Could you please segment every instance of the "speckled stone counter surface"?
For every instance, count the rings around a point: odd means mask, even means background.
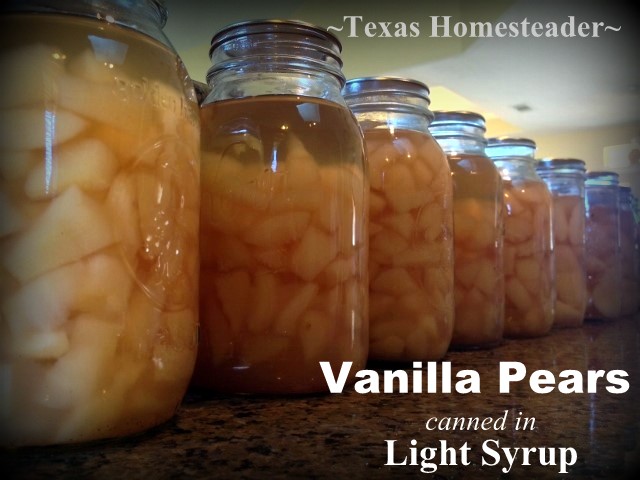
[[[583,328],[557,331],[541,339],[508,341],[493,350],[449,353],[444,361],[451,362],[454,388],[456,371],[475,369],[481,378],[481,394],[442,393],[358,394],[351,386],[344,393],[288,398],[236,397],[190,392],[173,420],[145,434],[132,438],[89,445],[22,449],[0,452],[1,478],[180,478],[378,478],[421,477],[443,479],[510,478],[633,478],[640,461],[640,321],[639,317],[607,323],[587,322]],[[499,394],[499,362],[516,360],[525,364],[528,374],[541,368],[553,372],[559,382],[559,372],[569,369],[580,371],[586,378],[588,370],[623,370],[628,373],[629,390],[623,394],[608,393],[606,377],[599,380],[596,393],[534,393],[526,380],[513,385],[510,394]],[[441,446],[441,439],[457,451],[456,466],[443,465],[438,451],[434,461],[438,471],[421,474],[420,465],[387,466],[388,440],[394,440],[394,463],[411,462],[410,441],[415,440],[418,465],[421,461],[420,448]],[[428,431],[424,425],[430,418],[457,417],[505,417],[504,429]],[[508,474],[503,472],[509,464],[504,448],[513,454],[516,447],[546,447],[546,463],[553,448],[555,465],[542,465],[537,451],[532,453],[526,466],[520,449]],[[559,474],[560,447],[576,449],[577,458],[566,474]],[[535,418],[535,429],[517,429],[518,418]],[[461,465],[461,447],[467,441],[469,465]],[[377,371],[401,368],[394,365],[375,365]],[[494,454],[488,454],[482,447],[486,440]]]

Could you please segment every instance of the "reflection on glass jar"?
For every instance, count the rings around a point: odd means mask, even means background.
[[[502,341],[504,326],[503,218],[503,187],[499,173],[491,161],[485,154],[485,119],[478,114],[470,112],[435,112],[435,117],[430,127],[430,131],[448,157],[453,183],[454,255],[454,289],[455,315],[452,348],[475,348],[495,346]]]
[[[183,66],[161,31],[166,15],[155,2],[141,2],[135,11],[118,2],[56,2],[59,11],[37,8],[41,2],[4,2],[0,25],[3,31],[0,55],[3,76],[0,97],[0,200],[2,215],[0,234],[1,317],[0,363],[2,443],[15,445],[77,442],[137,432],[171,418],[188,385],[196,356],[199,182],[199,122],[193,89]]]
[[[556,293],[556,299],[554,307],[554,327],[577,327],[582,325],[586,308],[587,298],[585,255],[585,206],[584,197],[585,165],[583,161],[575,159],[545,159],[538,162],[537,172],[547,185],[552,195],[552,221],[555,269],[554,282]]]
[[[446,157],[427,129],[433,115],[429,110],[429,91],[426,85],[414,80],[388,77],[368,77],[348,81],[343,91],[347,102],[359,122],[364,134],[370,177],[370,240],[369,271],[370,358],[381,360],[436,360],[443,357],[450,344],[453,328],[453,266],[452,195],[451,176]]]
[[[630,315],[636,312],[640,306],[640,283],[636,273],[637,257],[638,253],[635,244],[636,224],[633,209],[633,201],[631,188],[626,186],[621,186],[619,191],[620,197],[620,231],[622,291],[621,306],[621,315]]]
[[[544,335],[549,332],[553,324],[553,309],[555,294],[553,283],[553,248],[551,232],[551,195],[546,185],[536,173],[534,155],[535,143],[528,139],[500,137],[488,140],[487,154],[493,161],[501,174],[504,184],[505,226],[504,256],[505,288],[505,337],[532,337]]]
[[[588,301],[586,318],[597,319],[613,319],[620,316],[622,301],[622,272],[620,242],[620,228],[618,174],[611,172],[595,172],[588,172],[585,187],[586,225],[586,246]]]
[[[217,33],[212,40],[212,66],[207,77],[212,89],[202,106],[201,319],[201,339],[194,384],[222,391],[254,393],[292,393],[326,391],[328,387],[318,362],[329,361],[334,372],[338,372],[344,361],[353,362],[352,373],[364,366],[367,357],[368,333],[367,221],[368,187],[361,132],[340,93],[345,80],[341,72],[340,46],[336,38],[320,28],[294,21],[257,21],[233,25]]]

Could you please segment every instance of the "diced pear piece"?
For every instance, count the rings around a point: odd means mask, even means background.
[[[115,156],[102,142],[96,139],[86,139],[60,147],[52,163],[45,161],[32,170],[25,183],[25,191],[28,197],[36,200],[55,196],[75,184],[84,191],[104,191],[108,189],[115,175],[118,165]]]
[[[122,74],[117,70],[120,64],[110,62],[109,53],[113,56],[122,55],[126,54],[126,46],[117,41],[110,41],[111,43],[108,48],[99,49],[87,48],[79,54],[74,56],[69,62],[68,67],[69,72],[74,75],[93,82],[105,83],[114,81],[114,76]],[[100,39],[106,42],[108,39]]]
[[[254,278],[254,286],[252,292],[252,299],[249,310],[247,320],[247,326],[249,331],[253,334],[257,334],[263,332],[268,329],[275,316],[278,302],[277,298],[279,287],[276,275],[269,272],[258,272]]]
[[[203,229],[202,233],[201,252],[201,264],[209,266],[215,266],[219,271],[224,272],[233,270],[237,268],[250,268],[255,263],[250,247],[236,237],[219,232],[211,232],[209,235],[207,229]]]
[[[620,315],[621,305],[621,297],[619,288],[619,283],[614,281],[607,281],[606,276],[593,288],[592,295],[593,305],[604,318],[611,319],[618,317]]]
[[[249,274],[243,270],[236,270],[232,272],[216,276],[214,282],[217,293],[225,315],[229,322],[232,331],[235,333],[239,331],[243,328],[250,306],[251,280]]]
[[[142,132],[143,138],[157,138],[161,133],[160,127],[150,102],[141,95],[132,93],[128,84],[130,80],[121,75],[118,80],[119,84],[114,87],[113,82],[102,83],[92,81],[76,76],[66,74],[59,77],[57,85],[56,100],[61,107],[83,117],[119,128],[126,128],[134,132]]]
[[[142,246],[142,237],[140,229],[140,224],[134,180],[130,174],[121,173],[114,179],[107,196],[105,204],[112,227],[113,234],[116,241],[120,243],[120,247],[123,252],[126,259],[134,266],[135,257]]]
[[[301,238],[310,221],[310,213],[306,212],[288,212],[268,217],[258,222],[249,230],[245,234],[245,239],[247,243],[265,248],[272,248],[277,247],[294,242]]]
[[[34,360],[54,360],[64,355],[69,349],[69,340],[65,331],[61,330],[53,331],[41,331],[31,332],[21,336],[12,338],[12,353],[21,357]]]
[[[312,225],[307,228],[298,245],[294,249],[291,258],[291,267],[293,272],[306,281],[312,280],[336,257],[337,251],[337,246],[335,240],[328,234]]]
[[[3,152],[0,158],[0,177],[10,182],[22,183],[21,179],[27,175],[32,166],[41,161],[42,155],[32,151],[13,151],[9,152]]]
[[[306,362],[310,363],[316,361],[322,360],[322,355],[327,353],[328,348],[331,337],[331,330],[334,325],[330,318],[325,314],[317,310],[308,310],[301,316],[299,330],[303,353]]]
[[[161,320],[161,311],[155,306],[153,302],[141,288],[134,288],[129,300],[128,309],[125,315],[121,333],[121,342],[119,349],[135,359],[140,359],[144,361],[148,361],[152,355],[154,343],[156,342]]]
[[[475,285],[484,295],[489,296],[493,295],[495,293],[498,283],[498,270],[493,262],[487,259],[479,259],[478,261],[479,267],[477,276],[475,280]]]
[[[298,137],[293,134],[288,134],[285,145],[286,153],[284,160],[284,165],[291,184],[296,190],[318,189],[319,167],[314,158],[308,151]]]
[[[45,97],[53,94],[56,79],[64,70],[64,55],[59,50],[39,43],[35,43],[28,46],[7,50],[0,57],[0,69],[3,73],[2,90],[0,97],[0,109],[40,104]],[[5,128],[6,123],[0,122],[1,127]]]
[[[387,293],[391,295],[399,295],[417,290],[419,288],[416,282],[404,268],[390,268],[382,271],[372,282],[372,291]]]
[[[403,267],[418,266],[436,263],[440,257],[440,252],[429,245],[419,245],[421,246],[411,247],[400,253],[393,256],[392,261],[393,265],[399,267]]]
[[[520,216],[507,216],[505,219],[505,241],[511,243],[522,243],[533,235],[533,226],[531,222]]]
[[[569,233],[569,229],[568,218],[566,217],[566,213],[564,209],[556,203],[554,203],[553,222],[553,229],[554,241],[558,244],[562,244],[568,242]]]
[[[456,283],[461,285],[465,288],[470,288],[476,283],[475,280],[477,276],[480,269],[480,265],[479,261],[459,261],[455,263],[455,279]]]
[[[0,110],[0,150],[21,151],[39,148],[49,149],[56,145],[64,143],[79,134],[86,126],[86,121],[72,113],[62,110],[33,109],[22,109]]]
[[[76,289],[76,297],[74,301],[74,311],[91,312],[101,312],[120,315],[127,311],[130,296],[134,282],[132,274],[128,268],[118,256],[99,253],[86,259],[83,278]]]
[[[60,328],[67,320],[77,294],[77,287],[85,278],[85,270],[78,262],[49,272],[27,283],[8,297],[2,304],[2,313],[7,322],[12,335],[19,336],[28,334],[34,331],[50,331]]]
[[[13,203],[3,190],[0,190],[0,238],[16,232],[23,228],[26,222],[23,214]]]
[[[569,243],[575,246],[584,245],[585,239],[585,207],[583,199],[579,196],[575,198],[574,206],[571,211],[568,227],[569,231]]]
[[[175,312],[166,312],[161,316],[159,332],[153,347],[152,365],[153,379],[175,389],[177,385],[186,384],[191,376],[195,361],[197,342],[197,320],[193,310],[186,309]]]
[[[25,282],[45,272],[74,261],[112,244],[114,240],[110,224],[102,206],[74,186],[68,189],[53,201],[44,213],[11,245],[3,259],[3,265],[18,279]]]
[[[514,277],[506,281],[505,290],[506,299],[520,312],[525,312],[532,306],[532,300],[529,293],[523,285],[517,278]]]
[[[399,164],[386,172],[384,180],[384,193],[394,210],[400,213],[406,212],[420,207],[429,203],[433,195],[428,189],[418,188],[416,186],[410,169],[403,165]]]
[[[400,254],[409,248],[409,241],[393,230],[387,228],[382,230],[375,235],[371,237],[370,244],[370,248],[374,257],[381,259],[389,257],[393,257]],[[384,263],[389,263],[388,261]]]
[[[297,322],[303,312],[309,308],[309,306],[318,292],[318,285],[314,283],[308,283],[301,286],[287,302],[282,310],[276,317],[274,325],[274,331],[279,334],[292,336],[295,330]]]
[[[112,369],[121,328],[117,325],[89,315],[82,315],[72,320],[70,338],[71,349],[53,365],[43,380],[42,391],[47,393],[49,406],[59,408],[79,407],[99,394],[98,388]]]
[[[414,228],[415,221],[413,215],[407,212],[406,213],[386,215],[376,218],[377,222],[393,230],[406,239],[410,239]]]

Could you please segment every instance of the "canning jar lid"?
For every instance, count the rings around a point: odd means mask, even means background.
[[[478,113],[467,111],[434,111],[434,120],[431,125],[433,127],[439,127],[449,125],[457,125],[474,127],[483,130],[481,131],[486,131],[486,121],[484,117]]]
[[[619,186],[619,177],[618,173],[610,171],[589,171],[586,175],[586,186]]]
[[[487,140],[487,147],[512,146],[519,146],[532,148],[536,149],[536,144],[533,140],[526,138],[520,138],[514,137],[503,136],[499,137],[492,137]]]
[[[164,0],[149,0],[137,2],[136,9],[132,9],[130,0],[114,0],[98,2],[91,0],[64,0],[3,0],[0,4],[0,12],[19,12],[68,13],[90,17],[136,29],[144,33],[148,33],[144,23],[131,21],[133,17],[141,15],[151,15],[157,26],[161,29],[165,27],[167,20],[167,10]]]
[[[343,92],[344,97],[348,98],[362,94],[366,94],[374,92],[379,92],[405,94],[421,98],[430,103],[430,91],[427,85],[417,80],[402,77],[384,76],[373,76],[371,77],[361,77],[350,79],[346,82]]]
[[[573,158],[543,158],[538,161],[536,169],[543,171],[558,171],[569,170],[583,173],[586,172],[586,165],[584,161]]]
[[[372,110],[382,110],[392,112],[424,114],[429,120],[433,119],[433,113],[429,110],[430,100],[430,91],[427,85],[417,80],[402,77],[382,76],[372,76],[349,79],[342,90],[342,94],[347,104],[352,111],[357,112]]]
[[[536,144],[533,140],[526,138],[519,138],[504,136],[500,137],[492,137],[487,140],[486,155],[494,161],[508,161],[512,159],[525,159],[529,162],[534,162],[534,153],[536,148]]]
[[[341,71],[343,64],[341,56],[342,46],[338,38],[326,29],[309,23],[297,20],[263,19],[233,23],[224,27],[213,35],[209,52],[212,65],[207,74],[208,81],[215,73],[231,68],[239,68],[243,70],[249,65],[259,65],[264,69],[278,70],[280,68],[302,72],[315,70],[327,72],[335,76],[343,86],[346,79]]]

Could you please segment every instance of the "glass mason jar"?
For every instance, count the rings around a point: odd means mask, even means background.
[[[197,302],[199,182],[199,117],[192,84],[180,60],[161,30],[167,15],[160,2],[140,1],[132,9],[130,1],[22,1],[2,2],[0,56],[3,75],[0,97],[0,199],[2,214],[0,234],[1,317],[0,324],[0,381],[3,390],[0,402],[1,443],[13,445],[56,444],[133,434],[172,417],[188,386],[197,351]]]
[[[636,224],[633,209],[633,198],[631,188],[627,186],[619,186],[620,231],[622,288],[621,311],[621,315],[631,315],[637,311],[640,306],[640,283],[636,275],[637,255],[635,241],[636,231]]]
[[[553,310],[555,294],[553,283],[553,249],[551,225],[551,195],[546,185],[536,173],[534,155],[536,146],[532,139],[501,137],[489,139],[486,151],[498,169],[503,180],[505,213],[504,234],[505,314],[505,337],[517,338],[541,336],[548,333],[553,325]]]
[[[224,392],[265,393],[298,393],[327,391],[328,387],[319,363],[328,361],[336,376],[344,362],[352,362],[351,375],[365,366],[368,348],[368,229],[368,184],[362,135],[340,92],[345,80],[341,70],[341,46],[336,37],[321,28],[295,21],[249,21],[228,26],[214,35],[210,52],[212,64],[207,76],[212,89],[201,107],[202,135],[201,289],[201,339],[194,384]]]
[[[556,294],[554,309],[554,327],[577,327],[583,324],[587,301],[585,246],[585,204],[584,200],[585,162],[575,159],[552,158],[540,160],[536,167],[538,175],[544,180],[552,195],[552,223],[555,272],[554,283]]]
[[[454,254],[454,328],[451,347],[460,349],[490,347],[502,342],[504,325],[503,220],[503,190],[501,178],[495,166],[485,155],[485,120],[481,115],[471,112],[435,112],[435,117],[430,126],[430,131],[447,156],[452,176],[453,186]]]
[[[429,88],[416,80],[388,77],[369,77],[349,80],[343,90],[346,101],[363,130],[370,177],[369,256],[369,312],[370,332],[369,359],[403,361],[441,359],[448,350],[453,330],[453,231],[451,174],[446,157],[429,132],[428,127],[433,115],[429,109]]]
[[[602,171],[588,172],[585,185],[587,282],[588,296],[586,318],[595,319],[613,319],[620,316],[622,304],[622,272],[620,238],[619,192],[619,178],[617,173]]]

